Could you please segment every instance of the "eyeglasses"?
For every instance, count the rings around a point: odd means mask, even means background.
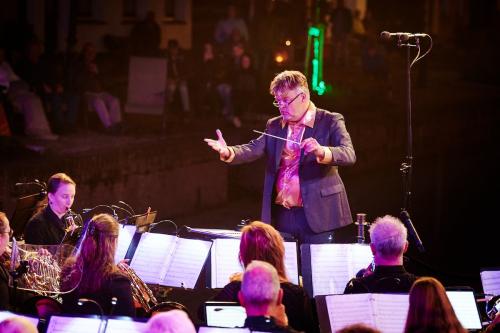
[[[298,94],[292,99],[288,102],[284,101],[279,101],[275,99],[273,102],[273,104],[274,106],[279,108],[280,107],[287,107],[295,101],[303,92],[301,92]]]

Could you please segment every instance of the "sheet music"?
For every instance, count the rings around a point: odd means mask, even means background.
[[[480,329],[482,328],[480,319],[474,295],[472,290],[468,291],[462,290],[464,291],[446,291],[448,297],[457,317],[464,328],[469,329]]]
[[[122,320],[114,319],[108,319],[108,321],[106,329],[106,333],[143,333],[147,333],[147,322],[139,322],[131,320],[121,319]]]
[[[238,258],[239,252],[240,239],[228,239],[221,238],[213,240],[213,243],[211,255],[211,288],[222,288],[229,283],[229,277],[233,274],[244,270]]]
[[[51,316],[48,327],[46,333],[85,333],[94,332],[98,333],[101,324],[101,322],[104,328],[105,322],[98,318],[85,318],[73,317]]]
[[[373,299],[372,305],[375,324],[376,328],[385,333],[400,333],[404,331],[409,305],[409,296],[406,294],[371,294]]]
[[[161,276],[165,275],[168,263],[171,259],[177,237],[169,235],[150,233],[143,233],[132,260],[131,261],[130,266],[145,283],[160,284]]]
[[[241,306],[234,306],[214,305],[212,306],[206,306],[206,319],[207,325],[211,326],[224,327],[243,327],[247,316],[245,309]]]
[[[0,322],[6,319],[14,317],[21,317],[26,319],[36,326],[38,325],[39,320],[40,319],[27,316],[19,315],[9,311],[0,311]]]
[[[314,296],[318,295],[341,294],[344,290],[347,283],[359,270],[368,266],[372,260],[373,256],[369,246],[364,244],[310,244],[311,260],[311,268],[313,291]]]
[[[212,243],[211,241],[207,241],[190,239],[177,238],[175,248],[170,261],[160,283],[167,286],[175,287],[194,288],[210,250]]]
[[[494,295],[500,295],[500,269],[495,269],[497,270],[484,270],[480,273],[482,285],[484,293]]]
[[[371,294],[348,294],[344,295],[330,295],[325,298],[332,333],[346,326],[357,323],[363,323],[375,328],[375,324],[371,304]]]
[[[136,230],[136,227],[132,225],[121,225],[119,229],[119,233],[116,252],[115,255],[115,262],[116,264],[120,262],[120,261],[124,259],[128,249]]]
[[[220,332],[233,333],[250,333],[250,330],[245,328],[228,328],[212,327],[200,326],[198,332],[199,333],[216,333]]]
[[[284,257],[286,273],[288,278],[290,282],[299,286],[298,260],[297,259],[297,242],[284,242],[285,250],[285,255]]]
[[[191,228],[192,231],[198,232],[204,234],[215,236],[224,237],[229,237],[237,239],[241,239],[241,232],[233,230],[227,229],[215,229],[195,228]]]

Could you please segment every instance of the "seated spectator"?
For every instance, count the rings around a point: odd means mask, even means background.
[[[235,74],[234,83],[234,96],[236,109],[240,112],[254,112],[253,107],[255,102],[257,90],[257,75],[253,67],[252,58],[247,54],[243,54],[240,60],[239,67]]]
[[[220,45],[229,42],[234,30],[238,30],[241,37],[244,41],[249,42],[249,36],[248,29],[246,23],[242,18],[238,16],[238,11],[236,5],[229,5],[227,8],[227,12],[226,17],[218,21],[216,27],[214,34],[215,41]]]
[[[363,324],[359,323],[361,324],[355,324],[347,326],[337,331],[337,333],[381,333],[380,331],[371,327],[367,325]]]
[[[168,41],[167,58],[167,101],[171,106],[173,103],[175,94],[178,90],[181,100],[182,110],[186,116],[190,111],[190,103],[188,85],[188,76],[189,78],[188,70],[190,66],[185,55],[179,47],[178,41],[174,39]]]
[[[377,219],[371,226],[369,230],[371,242],[370,247],[374,257],[375,268],[372,272],[371,267],[364,272],[364,276],[355,278],[349,281],[344,291],[345,294],[360,293],[407,293],[410,289],[417,277],[407,272],[403,265],[403,255],[407,250],[408,246],[407,235],[407,230],[400,220],[392,216],[387,215]]]
[[[258,221],[254,221],[242,229],[239,258],[243,266],[246,267],[254,260],[260,260],[268,263],[275,267],[283,294],[282,302],[289,320],[289,325],[295,329],[300,330],[304,330],[309,332],[317,330],[317,325],[313,322],[312,315],[308,298],[302,288],[289,282],[285,271],[284,256],[285,253],[283,240],[279,232],[270,225]],[[219,301],[238,301],[238,293],[242,286],[241,273],[233,276],[231,282],[212,300]]]
[[[64,311],[68,313],[99,314],[101,309],[107,314],[130,316],[135,316],[135,310],[132,296],[131,283],[128,277],[121,272],[114,262],[118,236],[120,228],[118,223],[110,214],[98,214],[91,219],[88,225],[87,231],[81,244],[80,252],[75,257],[69,258],[61,273],[61,290],[71,290],[76,284],[77,286],[73,291],[62,295]],[[99,304],[100,308],[91,302],[87,302],[80,306],[77,304],[80,298],[91,299]],[[111,302],[112,298],[118,299],[114,307]]]
[[[283,298],[283,289],[281,289],[277,270],[267,262],[254,260],[246,267],[242,280],[241,289],[238,294],[239,301],[245,309],[247,316],[244,327],[248,327],[251,331],[272,332],[297,332],[288,326],[288,320],[282,300]]]
[[[0,322],[0,332],[5,333],[38,333],[36,326],[27,319],[22,317],[12,317],[4,320]]]
[[[171,310],[167,312],[162,312],[157,314],[153,316],[148,320],[147,329],[146,331],[150,333],[196,333],[196,329],[186,313],[181,310]]]
[[[45,140],[55,140],[59,137],[53,134],[46,117],[41,100],[35,93],[31,91],[29,85],[24,81],[19,78],[5,59],[4,49],[0,48],[0,94],[5,94],[9,102],[12,104],[14,112],[19,112],[23,115],[24,121],[24,134],[29,137]]]
[[[95,46],[91,43],[86,43],[83,47],[81,53],[80,75],[82,87],[89,106],[93,110],[97,113],[101,122],[108,133],[115,134],[119,133],[122,129],[122,117],[120,103],[119,99],[104,90],[96,61],[96,51]]]
[[[468,332],[462,326],[458,319],[448,298],[444,286],[437,280],[430,277],[424,277],[418,279],[411,288],[409,298],[409,308],[404,333],[414,333],[421,332],[432,333],[436,332],[459,333],[463,333]]]

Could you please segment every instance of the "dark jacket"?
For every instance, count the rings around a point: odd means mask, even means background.
[[[348,283],[343,294],[368,293],[408,293],[410,290],[414,282],[418,277],[412,274],[407,272],[403,266],[376,266],[373,274],[363,277],[351,279]]]

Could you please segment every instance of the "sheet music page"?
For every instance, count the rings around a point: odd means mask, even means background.
[[[175,244],[176,236],[152,233],[142,233],[140,241],[133,258],[131,261],[130,266],[145,283],[159,284],[162,276],[165,274],[168,264],[171,259]]]
[[[376,328],[385,333],[400,333],[404,331],[409,305],[409,296],[406,294],[371,294],[374,300],[373,305],[375,324]]]
[[[242,232],[228,229],[216,229],[196,228],[191,228],[191,230],[201,233],[216,236],[225,237],[229,237],[237,239],[241,239],[241,233]]]
[[[347,294],[345,295],[329,295],[325,297],[326,304],[332,333],[346,326],[357,323],[364,323],[375,328],[375,324],[371,302],[372,302],[371,294]]]
[[[239,251],[240,239],[226,239],[221,238],[213,240],[213,243],[211,255],[211,288],[222,288],[229,283],[229,277],[233,274],[239,272],[243,272],[244,270],[239,260]]]
[[[98,333],[102,322],[102,328],[104,328],[105,322],[98,318],[85,318],[73,317],[51,316],[48,327],[46,332],[49,333],[94,333],[92,332]]]
[[[139,322],[131,320],[127,320],[123,319],[122,320],[114,319],[108,319],[108,323],[106,329],[106,333],[143,333],[147,333],[147,322]]]
[[[224,327],[243,327],[247,316],[245,308],[241,306],[234,306],[214,305],[212,306],[206,306],[206,321],[207,325],[211,326]]]
[[[362,268],[368,267],[373,258],[369,246],[362,244],[310,244],[311,260],[311,268],[313,291],[314,296],[319,295],[342,294],[348,281]]]
[[[484,270],[480,273],[482,285],[484,293],[489,294],[496,295],[500,295],[500,269],[496,270]]]
[[[216,333],[220,332],[225,333],[250,333],[250,330],[245,328],[226,328],[212,327],[200,326],[198,332],[199,333]]]
[[[160,284],[167,286],[175,287],[194,288],[209,253],[212,243],[211,241],[196,240],[192,239],[186,239],[177,237],[176,244],[170,261],[165,272],[163,274]]]
[[[297,260],[297,242],[284,242],[285,250],[285,257],[284,257],[286,273],[288,278],[291,283],[298,285],[299,283],[298,261]]]
[[[115,263],[117,264],[118,263],[125,258],[126,253],[134,235],[136,230],[136,227],[132,225],[121,225],[119,229],[119,233],[116,252],[115,255]]]
[[[0,311],[0,322],[6,319],[14,317],[21,317],[26,319],[30,321],[33,325],[37,326],[39,321],[39,319],[28,316],[19,315],[9,311]]]
[[[473,291],[446,291],[447,295],[453,308],[456,315],[463,327],[470,330],[475,329],[477,330],[482,328],[478,310],[474,296]]]

